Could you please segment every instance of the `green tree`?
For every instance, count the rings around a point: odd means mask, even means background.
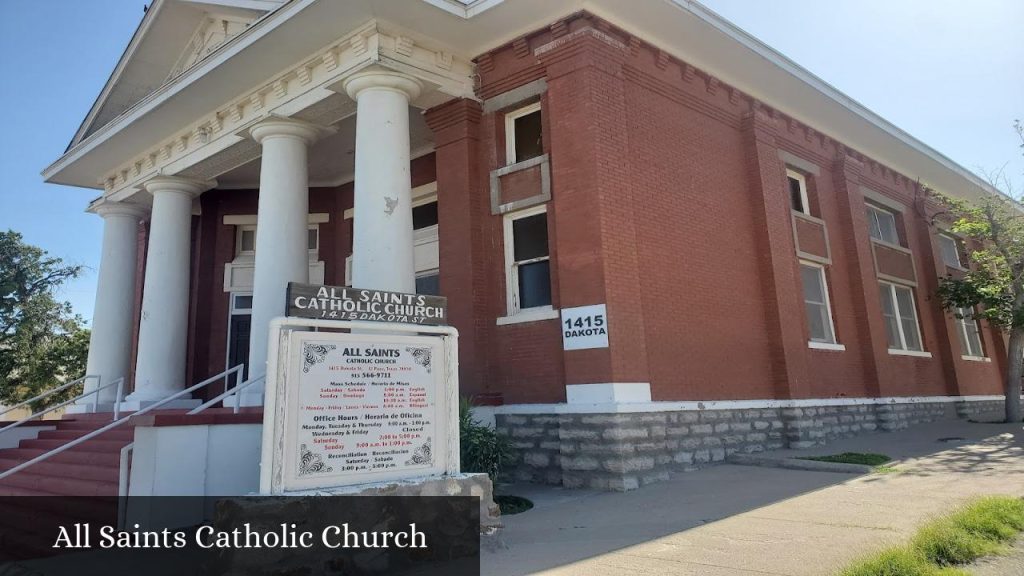
[[[945,209],[937,217],[951,221],[953,232],[971,241],[974,248],[967,251],[971,270],[959,278],[951,276],[941,279],[938,291],[939,298],[947,309],[965,308],[977,310],[975,315],[1008,332],[1008,364],[1004,382],[1006,421],[1021,422],[1020,396],[1024,361],[1024,209],[1019,192],[1015,192],[1011,181],[1001,171],[988,177],[993,187],[1001,190],[1006,195],[992,194],[974,202],[951,197],[929,190],[929,194]],[[1014,125],[1024,153],[1024,127],[1018,120]]]
[[[20,402],[65,382],[78,378],[84,374],[90,334],[80,316],[72,314],[70,304],[57,299],[55,292],[62,284],[82,274],[82,266],[66,265],[61,259],[48,256],[44,250],[23,242],[21,234],[10,230],[0,233],[0,403],[9,404]],[[70,396],[77,391],[69,390],[48,399],[52,403]]]

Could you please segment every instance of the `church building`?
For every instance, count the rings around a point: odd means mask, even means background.
[[[935,294],[940,277],[966,271],[966,242],[947,230],[923,186],[967,200],[994,193],[981,179],[695,1],[672,0],[154,0],[66,152],[42,172],[47,182],[97,190],[87,209],[105,222],[87,374],[97,392],[70,409],[83,422],[98,422],[113,409],[136,411],[212,377],[212,383],[163,406],[180,410],[134,425],[136,444],[144,426],[190,426],[183,412],[267,371],[269,324],[284,313],[289,281],[446,296],[449,323],[459,330],[459,393],[476,404],[476,415],[510,436],[520,456],[509,473],[519,480],[624,491],[666,478],[670,471],[723,460],[733,453],[817,445],[830,439],[999,409],[1006,346],[1001,333],[970,315],[943,310]],[[68,458],[82,446],[0,481],[0,491],[116,493],[126,434],[97,447],[104,459]],[[239,393],[241,412],[198,416],[212,441],[218,427],[258,426],[264,386],[257,380]],[[3,461],[24,460],[73,438],[59,428],[0,451]],[[571,343],[592,332],[603,341],[580,347]],[[104,475],[77,473],[91,466],[105,466]],[[580,321],[574,310],[600,311]],[[238,365],[242,376],[221,377]],[[123,388],[102,386],[124,377]]]

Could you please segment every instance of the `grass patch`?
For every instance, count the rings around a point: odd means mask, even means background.
[[[841,572],[839,576],[967,576],[967,572],[954,568],[937,566],[928,562],[926,559],[909,547],[901,547],[886,550],[860,562]]]
[[[902,471],[895,466],[891,465],[881,465],[873,467],[873,473],[885,475],[888,474],[896,474]]]
[[[856,464],[871,466],[879,466],[889,462],[893,459],[884,454],[870,453],[844,452],[844,453],[824,456],[804,457],[800,459],[826,462]]]
[[[498,506],[502,515],[512,515],[527,511],[533,507],[532,501],[521,497],[509,495],[496,495],[493,499]]]
[[[1024,500],[1005,496],[982,497],[948,515],[932,521],[922,527],[906,546],[890,548],[861,560],[841,572],[839,576],[950,576],[968,574],[956,567],[970,563],[983,556],[1001,553],[1006,549],[1006,545],[1024,530]]]

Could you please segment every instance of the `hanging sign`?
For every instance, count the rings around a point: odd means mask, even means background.
[[[290,282],[287,289],[287,316],[292,317],[335,320],[368,321],[430,325],[447,325],[447,299],[444,297],[335,286],[314,285]]]
[[[592,305],[561,309],[561,327],[564,350],[575,350],[599,348],[605,348],[609,346],[606,304]]]

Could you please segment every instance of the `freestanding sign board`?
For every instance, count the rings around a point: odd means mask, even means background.
[[[273,494],[458,473],[457,377],[456,333],[453,328],[379,323],[278,318],[272,324],[265,416],[261,493]],[[306,331],[307,327],[351,329],[358,333]]]

